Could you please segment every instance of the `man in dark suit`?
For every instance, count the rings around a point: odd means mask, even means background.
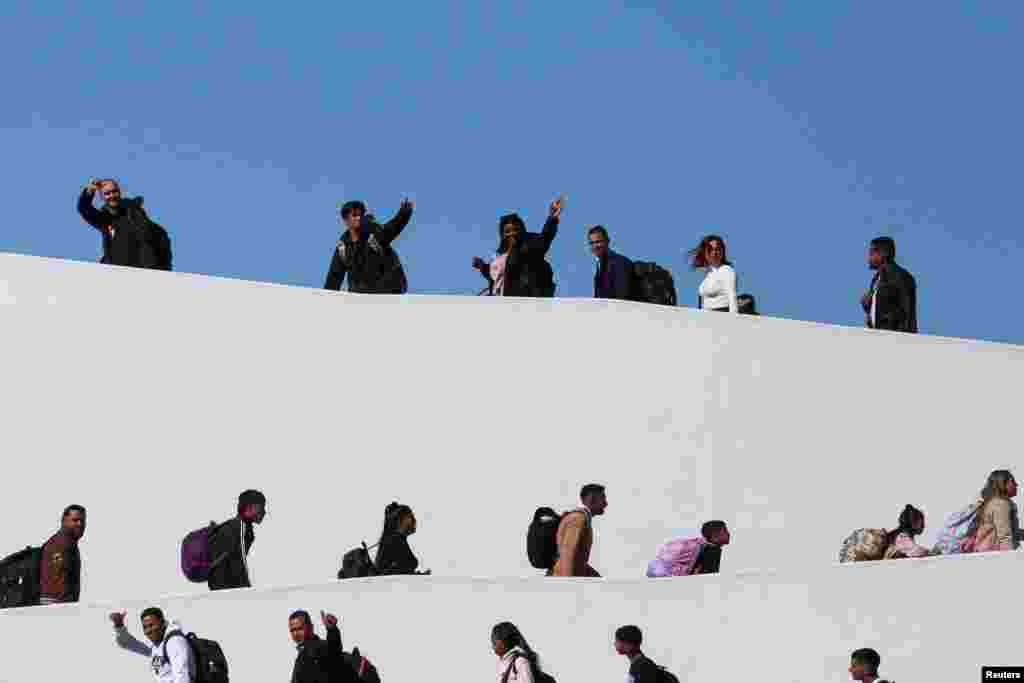
[[[876,271],[868,291],[862,298],[861,302],[866,316],[866,323],[868,328],[918,333],[916,302],[916,281],[910,273],[895,262],[896,249],[894,240],[889,237],[880,237],[871,241],[868,254],[868,263],[870,268]]]
[[[597,225],[589,229],[588,238],[591,251],[597,261],[597,269],[594,279],[594,298],[619,299],[629,300],[632,296],[632,284],[634,273],[633,264],[631,260],[609,249],[610,240],[606,230],[603,226]]]

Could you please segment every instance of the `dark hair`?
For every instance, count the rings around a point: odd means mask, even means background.
[[[870,648],[862,648],[854,651],[851,655],[852,662],[864,665],[867,670],[866,672],[872,675],[877,674],[881,662],[881,658],[878,652]]]
[[[581,501],[585,500],[588,497],[594,495],[600,495],[605,493],[605,486],[599,484],[592,483],[582,486],[580,496]]]
[[[393,502],[386,506],[384,524],[379,544],[383,544],[385,538],[391,535],[398,533],[398,528],[403,517],[413,512],[410,506]]]
[[[919,517],[924,520],[924,513],[912,505],[907,504],[899,515],[897,528],[889,532],[886,541],[890,545],[894,542],[899,534],[904,533],[913,538],[918,535],[915,525],[915,520]]]
[[[525,233],[526,229],[525,223],[517,213],[505,214],[499,218],[499,225],[498,229],[499,235],[499,243],[497,251],[498,254],[504,253],[508,249],[503,231],[504,225],[511,224],[518,226],[520,232]]]
[[[588,236],[598,232],[602,237],[604,241],[610,241],[610,239],[607,230],[603,226],[599,225],[595,225],[588,230]]]
[[[72,504],[65,508],[62,514],[62,518],[67,517],[70,513],[75,512],[80,512],[83,516],[86,514],[86,510],[83,506],[76,504]]]
[[[244,491],[239,495],[237,509],[238,514],[241,515],[243,511],[247,506],[252,504],[259,505],[266,505],[266,499],[263,493],[257,490],[250,489]]]
[[[726,244],[723,238],[718,235],[711,234],[703,237],[698,245],[688,252],[691,260],[691,268],[695,270],[700,268],[704,268],[708,266],[706,258],[706,251],[709,245],[713,241],[718,241],[722,247],[722,265],[733,265],[727,258]]]
[[[346,220],[353,211],[359,211],[365,215],[367,211],[366,206],[362,201],[349,201],[342,205],[340,212],[342,218]]]
[[[146,618],[150,616],[155,617],[161,621],[161,622],[165,621],[164,613],[160,608],[153,606],[155,607],[150,607],[143,610],[140,615],[140,622]]]
[[[738,312],[742,314],[755,315],[759,315],[756,309],[756,302],[754,296],[750,294],[739,294],[737,297],[737,304]]]
[[[502,641],[508,649],[519,647],[523,652],[535,673],[541,670],[538,655],[529,645],[517,627],[512,622],[502,622],[497,624],[493,627],[491,637],[493,641]]]
[[[893,238],[884,236],[871,239],[870,246],[877,249],[887,261],[894,261],[896,254],[896,245]]]
[[[303,619],[305,624],[312,624],[311,618],[308,612],[304,610],[297,610],[289,615],[289,621],[296,619],[301,618]]]
[[[701,530],[702,535],[706,540],[710,540],[711,535],[719,531],[727,530],[727,526],[725,522],[721,520],[711,520],[703,523]]]
[[[638,626],[632,625],[626,625],[617,629],[615,633],[615,639],[619,641],[638,646],[642,645],[642,631]]]

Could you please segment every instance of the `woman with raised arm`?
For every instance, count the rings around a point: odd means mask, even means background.
[[[499,219],[499,245],[494,259],[488,263],[479,257],[473,259],[472,265],[488,282],[487,293],[492,296],[553,297],[556,288],[552,269],[545,257],[557,233],[563,200],[559,198],[551,204],[547,221],[540,233],[527,232],[523,221],[519,215],[514,213],[503,216]]]

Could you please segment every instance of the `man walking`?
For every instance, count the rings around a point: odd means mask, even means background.
[[[615,299],[629,300],[632,296],[634,270],[632,261],[610,249],[610,239],[605,228],[600,225],[596,225],[588,231],[588,240],[591,252],[597,261],[597,268],[594,279],[594,298]]]
[[[86,509],[79,505],[69,505],[63,512],[60,530],[43,545],[40,560],[40,604],[44,605],[79,601],[80,595],[81,560],[78,546],[85,533],[86,525]]]
[[[608,505],[605,486],[597,484],[587,484],[581,489],[580,496],[582,507],[567,513],[562,517],[556,535],[558,551],[558,557],[550,575],[564,577],[599,577],[600,575],[590,564],[590,558],[593,542],[593,532],[592,523],[593,517],[603,515]]]
[[[870,268],[876,271],[868,291],[862,298],[861,303],[866,316],[866,324],[868,328],[914,333],[918,332],[917,318],[916,283],[914,278],[910,273],[895,262],[896,250],[895,241],[889,237],[880,237],[871,241],[868,254],[868,263]]]
[[[209,590],[217,590],[250,587],[251,583],[247,557],[255,540],[253,526],[262,523],[266,513],[266,498],[262,492],[255,490],[247,490],[239,494],[236,517],[219,526],[210,539],[209,550],[212,563],[208,578]]]

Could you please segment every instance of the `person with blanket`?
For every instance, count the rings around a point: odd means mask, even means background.
[[[696,538],[679,538],[670,540],[659,547],[655,559],[648,564],[647,576],[651,578],[675,576],[685,576],[701,574],[714,574],[719,572],[723,547],[730,543],[731,536],[725,521],[713,520],[704,523],[701,530],[701,536]]]

